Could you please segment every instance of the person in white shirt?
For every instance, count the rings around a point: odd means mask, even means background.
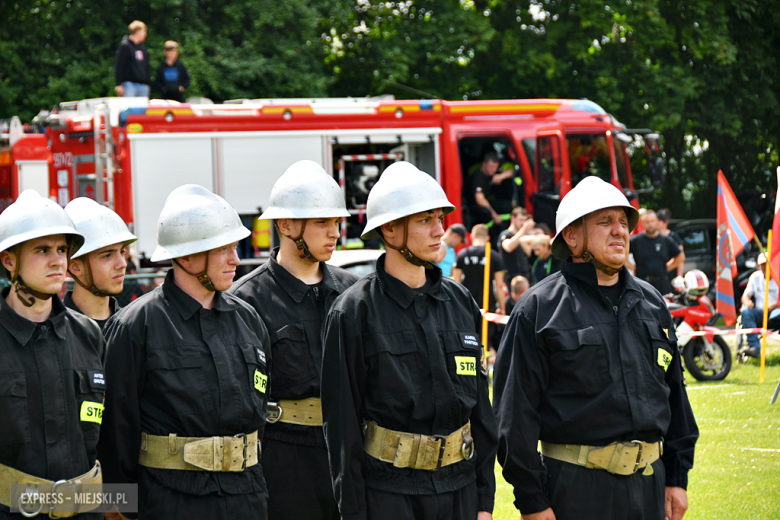
[[[743,294],[742,299],[743,306],[741,310],[742,324],[743,328],[757,328],[763,326],[763,318],[766,284],[767,257],[765,253],[761,253],[758,257],[757,261],[759,269],[750,276],[746,289]],[[774,318],[780,314],[778,307],[778,285],[770,276],[768,304],[769,317]],[[758,334],[747,334],[748,349],[747,354],[752,357],[760,357],[760,344]]]

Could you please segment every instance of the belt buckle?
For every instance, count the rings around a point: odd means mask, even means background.
[[[243,458],[242,465],[240,471],[245,471],[248,458],[247,455],[248,445],[247,438],[246,434],[241,433],[233,436],[235,438],[239,438],[243,440],[243,452],[242,454]]]
[[[633,440],[628,443],[637,445],[638,449],[637,455],[633,472],[638,471],[640,462],[643,452],[644,442],[639,440]]]
[[[440,441],[439,455],[437,463],[437,466],[433,469],[431,471],[435,472],[440,470],[443,460],[444,454],[446,447],[446,436],[442,435],[431,435],[428,437]]]
[[[56,490],[58,486],[66,485],[70,485],[77,484],[71,479],[64,479],[53,482],[50,492],[53,495]],[[65,517],[59,515],[53,511],[56,505],[52,504],[49,509],[48,516],[52,519],[56,519],[63,518]]]
[[[473,437],[468,434],[468,430],[463,431],[463,443],[461,449],[461,453],[465,461],[471,460],[474,456],[475,453]]]
[[[266,419],[268,423],[273,424],[277,423],[280,419],[283,412],[282,407],[277,403],[268,402],[267,404]]]

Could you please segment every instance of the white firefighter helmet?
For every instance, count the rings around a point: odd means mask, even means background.
[[[251,234],[250,230],[244,227],[236,210],[224,199],[201,186],[193,184],[187,184],[174,189],[167,198],[158,220],[158,245],[151,258],[152,262],[157,262],[208,251],[242,240]]]
[[[441,208],[445,215],[455,210],[455,206],[447,199],[445,192],[435,179],[412,164],[405,161],[399,161],[390,165],[383,173],[368,195],[366,210],[368,220],[361,239],[379,238],[378,229],[385,224],[417,213]]]
[[[706,294],[709,290],[709,280],[705,273],[698,269],[694,269],[686,273],[684,277],[685,289],[689,296],[697,297]]]
[[[301,160],[292,164],[274,184],[271,190],[269,200],[270,205],[259,218],[264,219],[279,219],[283,218],[296,219],[349,217],[349,213],[346,208],[344,194],[335,179],[330,175],[316,162],[309,160]]]
[[[82,234],[77,231],[71,219],[57,203],[47,198],[43,198],[35,190],[24,190],[16,201],[0,214],[0,252],[8,250],[15,246],[30,240],[47,236],[65,234],[72,243],[74,248],[81,247],[84,241]]]
[[[569,225],[581,218],[596,211],[613,207],[624,207],[628,218],[629,232],[633,231],[639,219],[639,213],[628,201],[625,196],[618,188],[596,176],[588,176],[578,183],[562,200],[556,214],[556,233],[552,245],[552,252],[556,257],[564,260],[572,255],[562,235],[563,230]]]
[[[109,208],[98,203],[94,200],[86,197],[78,197],[67,204],[65,211],[72,220],[76,228],[85,238],[84,243],[70,258],[77,258],[113,244],[120,243],[126,246],[136,241],[138,237],[130,233],[125,223],[119,215]]]

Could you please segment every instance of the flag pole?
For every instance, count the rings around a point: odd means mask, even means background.
[[[770,277],[770,271],[771,267],[769,263],[769,258],[771,257],[772,237],[772,230],[769,230],[767,240],[768,241],[767,250],[765,254],[766,264],[770,269],[765,270],[765,282],[763,316],[763,327],[764,331],[762,337],[762,343],[760,357],[760,377],[759,382],[764,383],[766,356],[766,345],[768,333],[767,327],[768,325],[768,304]]]
[[[776,278],[776,279],[780,279],[777,274],[772,267],[769,261],[770,260],[769,253],[767,253],[767,259],[768,273],[771,272],[772,276]],[[759,251],[763,251],[763,246],[760,242],[756,235],[754,235],[753,240],[759,247]],[[771,229],[768,234],[768,241],[771,240]],[[770,245],[768,242],[768,249]]]
[[[483,293],[483,300],[482,305],[483,309],[482,332],[482,340],[484,351],[485,366],[487,367],[487,362],[489,353],[488,348],[488,322],[485,313],[490,312],[488,308],[489,304],[489,299],[491,287],[490,282],[491,247],[489,239],[485,246],[485,258],[486,262],[484,268]]]

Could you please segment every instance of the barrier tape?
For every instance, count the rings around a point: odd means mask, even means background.
[[[736,329],[712,331],[702,331],[678,332],[676,336],[694,336],[717,335],[722,335],[751,334],[755,333],[762,334],[767,331],[767,329],[759,328],[752,328],[750,329]],[[506,325],[509,320],[509,316],[495,313],[486,312],[483,310],[480,311],[487,321],[494,323]]]

